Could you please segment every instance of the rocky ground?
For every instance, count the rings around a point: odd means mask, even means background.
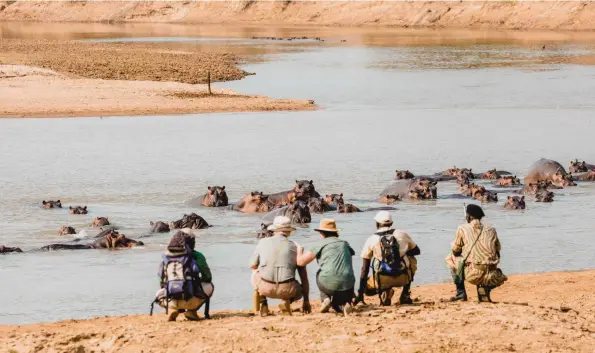
[[[450,297],[453,285],[443,284],[413,288],[414,305],[383,308],[373,305],[374,299],[369,300],[368,306],[358,306],[356,313],[347,318],[334,314],[319,314],[303,315],[297,310],[291,318],[277,314],[264,318],[252,316],[249,311],[225,311],[213,313],[213,319],[191,322],[180,319],[175,323],[167,323],[164,314],[99,318],[22,326],[0,326],[0,346],[11,352],[305,352],[319,351],[334,352],[591,352],[595,346],[595,295],[593,281],[595,271],[511,275],[509,281],[492,295],[497,304],[478,304],[474,300],[464,303],[442,303],[440,299]],[[299,303],[295,303],[294,309],[299,310]]]

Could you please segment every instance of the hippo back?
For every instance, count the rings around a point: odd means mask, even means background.
[[[288,211],[289,206],[283,206],[283,207],[276,209],[273,210],[265,214],[262,218],[263,222],[268,222],[272,223],[275,217],[280,216],[284,216]]]
[[[564,175],[567,173],[563,166],[559,163],[553,160],[541,158],[530,166],[526,177],[525,178],[524,183],[527,184],[537,182],[541,180],[550,180],[551,182],[553,176],[560,170]]]

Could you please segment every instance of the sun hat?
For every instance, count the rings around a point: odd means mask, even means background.
[[[379,211],[374,218],[374,219],[380,226],[382,226],[377,229],[376,233],[381,233],[390,230],[390,226],[393,222],[391,214],[387,211]]]
[[[333,219],[322,219],[320,222],[319,228],[314,229],[315,231],[319,231],[332,232],[336,233],[340,231],[341,230],[336,227],[336,221]]]
[[[291,226],[291,221],[288,217],[282,216],[278,216],[274,218],[273,224],[268,227],[266,230],[284,232],[282,231],[288,232],[292,232],[296,230],[297,229]]]

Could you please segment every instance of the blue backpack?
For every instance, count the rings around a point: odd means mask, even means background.
[[[185,253],[178,255],[163,255],[163,259],[161,275],[165,284],[166,298],[168,301],[173,299],[178,300],[188,300],[196,296],[199,296],[195,289],[197,285],[200,286],[199,269],[191,252],[188,248]]]

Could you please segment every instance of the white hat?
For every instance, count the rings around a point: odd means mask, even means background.
[[[386,225],[393,222],[391,214],[387,211],[379,211],[374,218],[375,221],[381,225]]]
[[[186,234],[191,236],[195,236],[195,235],[192,231],[191,229],[186,227],[186,228],[181,229],[181,233],[182,232]]]
[[[274,218],[273,224],[268,227],[267,230],[272,231],[285,231],[292,232],[296,230],[297,229],[291,226],[291,221],[288,217],[282,216],[278,216]]]

